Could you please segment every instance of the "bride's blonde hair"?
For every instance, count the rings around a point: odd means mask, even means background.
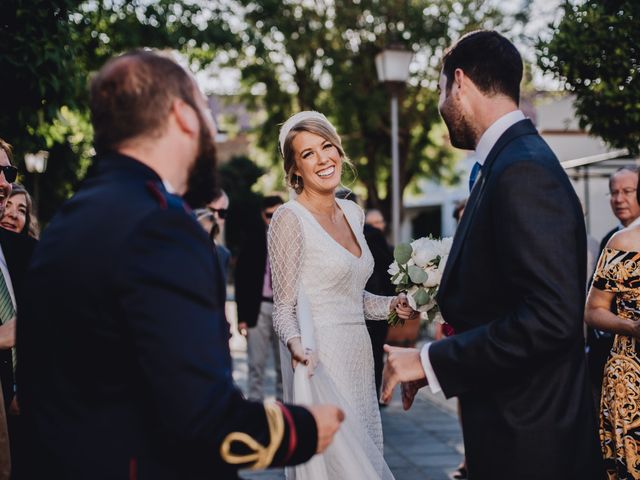
[[[296,194],[300,194],[304,188],[303,179],[294,173],[295,167],[295,154],[292,142],[296,135],[300,132],[309,132],[317,135],[332,143],[337,149],[339,153],[343,164],[347,165],[353,169],[353,164],[344,151],[340,137],[331,123],[323,117],[317,117],[304,119],[299,122],[289,130],[281,147],[281,151],[284,161],[284,167],[287,185],[294,190]]]

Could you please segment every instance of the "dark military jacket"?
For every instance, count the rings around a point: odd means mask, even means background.
[[[132,158],[111,152],[98,159],[97,169],[75,196],[67,202],[45,231],[28,273],[28,298],[18,320],[18,390],[29,444],[30,478],[91,479],[216,479],[237,478],[236,469],[244,465],[231,465],[220,456],[221,444],[231,432],[243,432],[263,446],[269,446],[271,438],[263,404],[246,401],[234,384],[228,342],[229,327],[224,315],[224,288],[221,271],[205,232],[180,198],[167,192],[156,172]],[[271,465],[297,464],[310,458],[316,449],[317,433],[312,415],[301,407],[281,406],[285,430]],[[242,442],[235,442],[231,451],[236,454],[252,453]]]

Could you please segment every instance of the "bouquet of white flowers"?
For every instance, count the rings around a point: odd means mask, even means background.
[[[410,306],[421,313],[421,319],[432,321],[439,311],[435,298],[452,244],[452,238],[435,239],[430,237],[422,237],[408,244],[399,244],[394,250],[394,261],[390,266],[388,272],[391,276],[391,281],[396,287],[396,293],[405,292]],[[388,323],[392,326],[404,323],[393,310],[388,319]]]

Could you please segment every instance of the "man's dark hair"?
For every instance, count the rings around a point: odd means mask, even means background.
[[[124,142],[137,137],[160,135],[165,127],[174,99],[179,98],[198,111],[195,95],[195,85],[193,79],[184,69],[171,59],[150,51],[137,50],[112,59],[103,67],[91,81],[90,94],[90,105],[95,136],[96,152],[115,149]]]
[[[281,196],[277,195],[268,195],[263,198],[262,203],[262,209],[263,211],[269,208],[271,208],[275,206],[283,204],[284,202]]]
[[[519,105],[520,88],[523,72],[523,65],[521,57],[515,46],[507,39],[495,31],[479,30],[467,34],[460,38],[445,54],[443,60],[443,72],[447,79],[446,89],[447,93],[451,90],[455,70],[459,68],[470,78],[480,91],[488,95],[502,94],[507,96]]]

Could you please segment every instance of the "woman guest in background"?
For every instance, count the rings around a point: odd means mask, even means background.
[[[640,338],[640,226],[634,226],[618,232],[610,239],[599,260],[587,301],[585,320],[590,327],[615,333],[615,339],[605,366],[600,406],[600,437],[608,480],[640,478],[640,363],[638,342]],[[613,301],[617,305],[617,315],[610,310]]]
[[[33,205],[31,197],[25,188],[21,184],[14,183],[12,186],[12,191],[6,205],[4,212],[0,221],[0,227],[19,233],[30,236],[36,239],[39,237],[39,227],[37,219],[33,211]]]
[[[404,296],[394,297],[376,296],[365,291],[365,285],[373,270],[374,261],[363,235],[364,214],[361,208],[352,201],[335,198],[334,194],[340,183],[343,164],[350,162],[343,151],[340,137],[324,115],[317,112],[301,112],[290,118],[281,128],[279,142],[288,184],[298,196],[282,206],[274,213],[268,235],[269,257],[272,269],[274,300],[273,327],[291,355],[296,375],[291,379],[291,368],[283,358],[282,365],[286,399],[290,395],[292,382],[308,382],[306,399],[293,389],[294,401],[318,403],[330,400],[345,409],[346,419],[339,433],[341,437],[326,454],[295,470],[295,480],[347,478],[389,479],[393,478],[382,456],[383,440],[374,379],[374,368],[371,345],[365,324],[365,318],[384,321],[394,309],[402,319],[414,315]]]

